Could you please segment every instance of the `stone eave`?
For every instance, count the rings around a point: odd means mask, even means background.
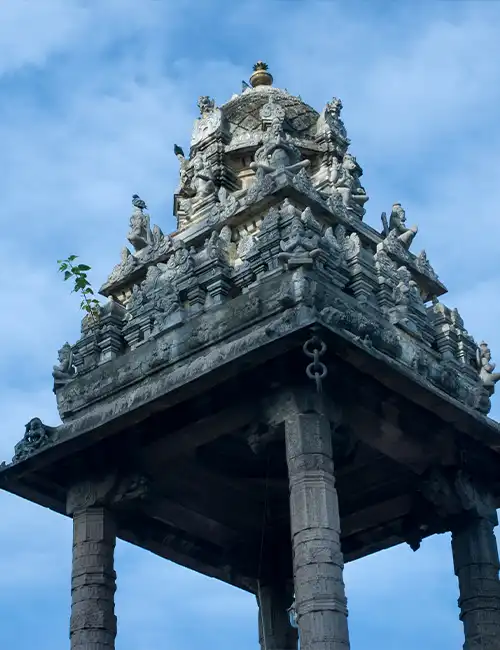
[[[315,322],[307,310],[301,309],[297,319],[284,333],[270,332],[264,345],[261,340],[253,347],[250,339],[249,345],[225,359],[218,365],[204,366],[203,362],[210,350],[205,350],[178,363],[174,369],[168,368],[149,376],[153,386],[147,385],[145,377],[131,385],[123,386],[103,399],[87,405],[82,414],[60,425],[57,429],[56,442],[39,449],[27,458],[0,469],[0,476],[19,477],[30,473],[90,446],[95,443],[145,419],[154,413],[165,410],[202,391],[208,390],[221,382],[237,375],[240,371],[243,358],[246,369],[280,355],[299,344],[296,337]],[[286,313],[268,321],[251,334],[256,339],[275,324],[278,328]],[[177,374],[180,378],[179,383],[172,383],[171,374]],[[210,347],[215,353],[221,345],[216,343]]]
[[[249,345],[221,362],[204,368],[200,361],[211,351],[221,347],[220,343],[213,344],[208,350],[179,362],[174,370],[167,368],[151,376],[149,386],[142,377],[141,382],[122,387],[94,404],[87,404],[81,415],[57,427],[57,441],[39,450],[26,459],[3,467],[0,471],[0,475],[9,481],[38,470],[141,421],[156,412],[167,409],[238,374],[243,358],[245,369],[257,366],[298,346],[305,331],[317,322],[334,338],[331,350],[363,373],[370,375],[389,389],[438,416],[442,421],[500,454],[500,424],[461,403],[412,371],[407,365],[362,342],[360,338],[323,320],[321,316],[315,316],[308,308],[288,309],[289,314],[297,314],[287,322],[286,331],[271,333],[273,323],[279,324],[287,320],[286,314],[272,318],[257,329],[261,332],[268,329],[270,333],[265,344]],[[187,380],[172,383],[168,378],[176,372]],[[247,338],[244,332],[241,338]]]
[[[337,354],[362,372],[373,377],[389,389],[437,415],[442,420],[500,454],[500,424],[457,400],[415,373],[405,364],[378,350],[372,346],[368,349],[358,337],[327,323],[319,316],[317,320],[340,340],[348,341],[349,345],[334,348]]]

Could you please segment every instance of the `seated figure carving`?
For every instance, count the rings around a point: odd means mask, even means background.
[[[267,174],[282,171],[286,171],[294,173],[310,165],[309,159],[300,160],[300,152],[294,145],[287,141],[283,134],[282,123],[280,119],[275,119],[271,124],[269,131],[265,134],[264,143],[256,153],[255,157],[255,161],[250,164],[251,168],[256,170],[261,169]]]
[[[58,364],[53,366],[52,374],[54,381],[54,392],[65,385],[74,378],[76,374],[76,370],[73,364],[73,353],[70,344],[66,342],[58,352]]]
[[[418,231],[418,226],[406,227],[406,217],[405,212],[400,203],[393,204],[391,213],[388,223],[385,211],[382,213],[381,217],[383,225],[383,236],[387,238],[390,235],[395,236],[407,251],[409,249]]]
[[[362,169],[357,162],[355,157],[348,153],[346,153],[343,158],[342,163],[333,170],[332,178],[334,182],[335,188],[340,195],[342,199],[344,206],[363,215],[364,213],[364,205],[369,199],[364,188],[362,186],[359,179],[362,173]]]
[[[216,191],[215,181],[212,169],[203,157],[200,155],[194,159],[193,166],[193,179],[191,185],[193,189],[195,197],[195,201],[201,200],[209,196],[214,196]]]

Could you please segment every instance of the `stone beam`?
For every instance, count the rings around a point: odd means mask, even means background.
[[[241,489],[236,482],[213,473],[193,462],[186,461],[174,468],[169,468],[161,484],[157,484],[159,489],[182,506],[190,510],[201,514],[243,534],[251,534],[255,529],[261,529],[264,503],[253,497],[251,493]]]
[[[141,451],[141,455],[148,464],[156,464],[161,465],[166,461],[185,454],[194,449],[210,442],[220,437],[234,432],[252,422],[256,416],[256,407],[250,404],[241,404],[210,415],[172,432],[166,431],[165,436],[148,445]]]
[[[146,514],[158,520],[183,530],[191,535],[208,541],[223,548],[230,548],[239,538],[237,532],[213,519],[183,506],[178,503],[162,497],[151,501],[142,509]]]
[[[207,576],[212,577],[254,594],[258,588],[253,577],[245,575],[240,571],[238,566],[232,564],[230,557],[226,558],[221,548],[200,539],[165,523],[152,519],[145,514],[131,514],[129,518],[120,518],[120,538],[142,548],[146,549],[163,558]]]
[[[439,463],[447,458],[452,459],[454,455],[454,441],[450,431],[447,440],[442,431],[436,430],[432,445],[428,430],[424,432],[421,439],[405,432],[400,422],[400,410],[396,404],[385,403],[381,405],[383,416],[378,415],[368,408],[361,402],[343,404],[342,410],[343,418],[354,431],[356,436],[366,444],[406,467],[417,474],[422,474],[432,463]]]
[[[343,517],[341,521],[342,533],[342,540],[349,537],[394,520],[404,516],[410,512],[412,505],[412,497],[409,495],[400,495],[391,499],[357,511],[350,515]]]

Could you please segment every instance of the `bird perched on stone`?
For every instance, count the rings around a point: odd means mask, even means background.
[[[179,156],[185,157],[182,147],[176,144],[174,144],[174,154],[177,156],[181,155]]]
[[[145,202],[136,194],[135,193],[132,197],[132,205],[141,211],[147,209],[147,206]]]
[[[245,81],[243,79],[241,83],[242,85],[242,92],[247,89],[252,87]]]

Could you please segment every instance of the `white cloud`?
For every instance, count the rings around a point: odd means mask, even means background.
[[[26,65],[43,66],[49,57],[64,50],[78,34],[81,27],[88,19],[81,3],[70,0],[46,0],[42,3],[33,3],[28,0],[3,0],[0,6],[0,74],[13,71]]]

